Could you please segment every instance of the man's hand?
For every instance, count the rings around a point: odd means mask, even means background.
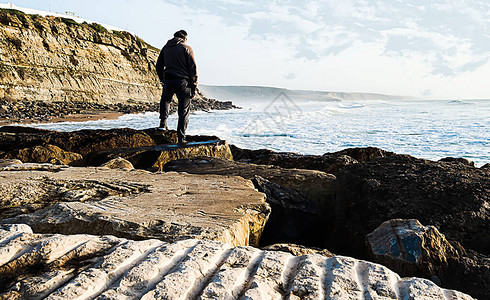
[[[195,97],[196,94],[197,84],[193,83],[190,83],[191,95],[191,97]]]

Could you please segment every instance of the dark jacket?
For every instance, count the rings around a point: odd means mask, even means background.
[[[156,70],[161,82],[165,81],[165,75],[167,75],[167,79],[187,79],[191,85],[197,86],[197,69],[192,48],[183,42],[185,40],[175,37],[168,41],[161,51],[156,64]]]

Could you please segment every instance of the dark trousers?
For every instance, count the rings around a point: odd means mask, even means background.
[[[185,138],[185,132],[188,125],[189,119],[190,106],[192,95],[192,91],[189,85],[187,80],[183,79],[179,79],[175,80],[165,80],[163,84],[163,91],[160,103],[160,120],[166,122],[169,114],[170,106],[174,93],[177,95],[178,103],[178,114],[179,118],[178,121],[177,132],[179,139]]]

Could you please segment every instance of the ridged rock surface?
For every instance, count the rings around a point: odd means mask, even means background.
[[[350,299],[473,299],[466,295],[455,291],[442,289],[430,281],[417,278],[401,278],[387,268],[379,265],[346,257],[336,256],[329,258],[314,254],[296,257],[283,252],[263,251],[250,247],[231,247],[224,243],[191,239],[170,244],[157,240],[134,241],[108,236],[74,235],[49,235],[33,234],[27,225],[14,225],[0,229],[0,299],[46,298],[45,299],[237,299]]]
[[[153,102],[159,99],[161,88],[154,66],[159,50],[152,47],[133,35],[123,32],[111,33],[99,26],[91,26],[87,24],[80,24],[65,19],[45,17],[0,11],[0,98],[52,101],[86,101],[110,103],[138,101],[143,102]]]
[[[235,245],[258,245],[258,241],[270,212],[270,207],[265,201],[265,195],[255,190],[251,181],[235,176],[205,176],[174,173],[151,173],[140,170],[129,171],[117,169],[64,167],[45,164],[11,164],[3,167],[0,172],[0,222],[4,224],[23,223],[28,224],[37,232],[47,233],[113,235],[126,238],[137,239],[156,238],[171,242],[188,238],[202,238],[216,240]],[[48,165],[56,168],[49,169]]]

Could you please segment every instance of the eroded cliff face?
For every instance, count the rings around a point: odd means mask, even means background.
[[[155,102],[160,98],[161,86],[155,71],[155,63],[159,50],[147,44],[140,39],[126,32],[110,32],[96,24],[80,24],[68,19],[30,15],[10,10],[0,10],[0,99],[13,100],[74,101],[109,103]]]

